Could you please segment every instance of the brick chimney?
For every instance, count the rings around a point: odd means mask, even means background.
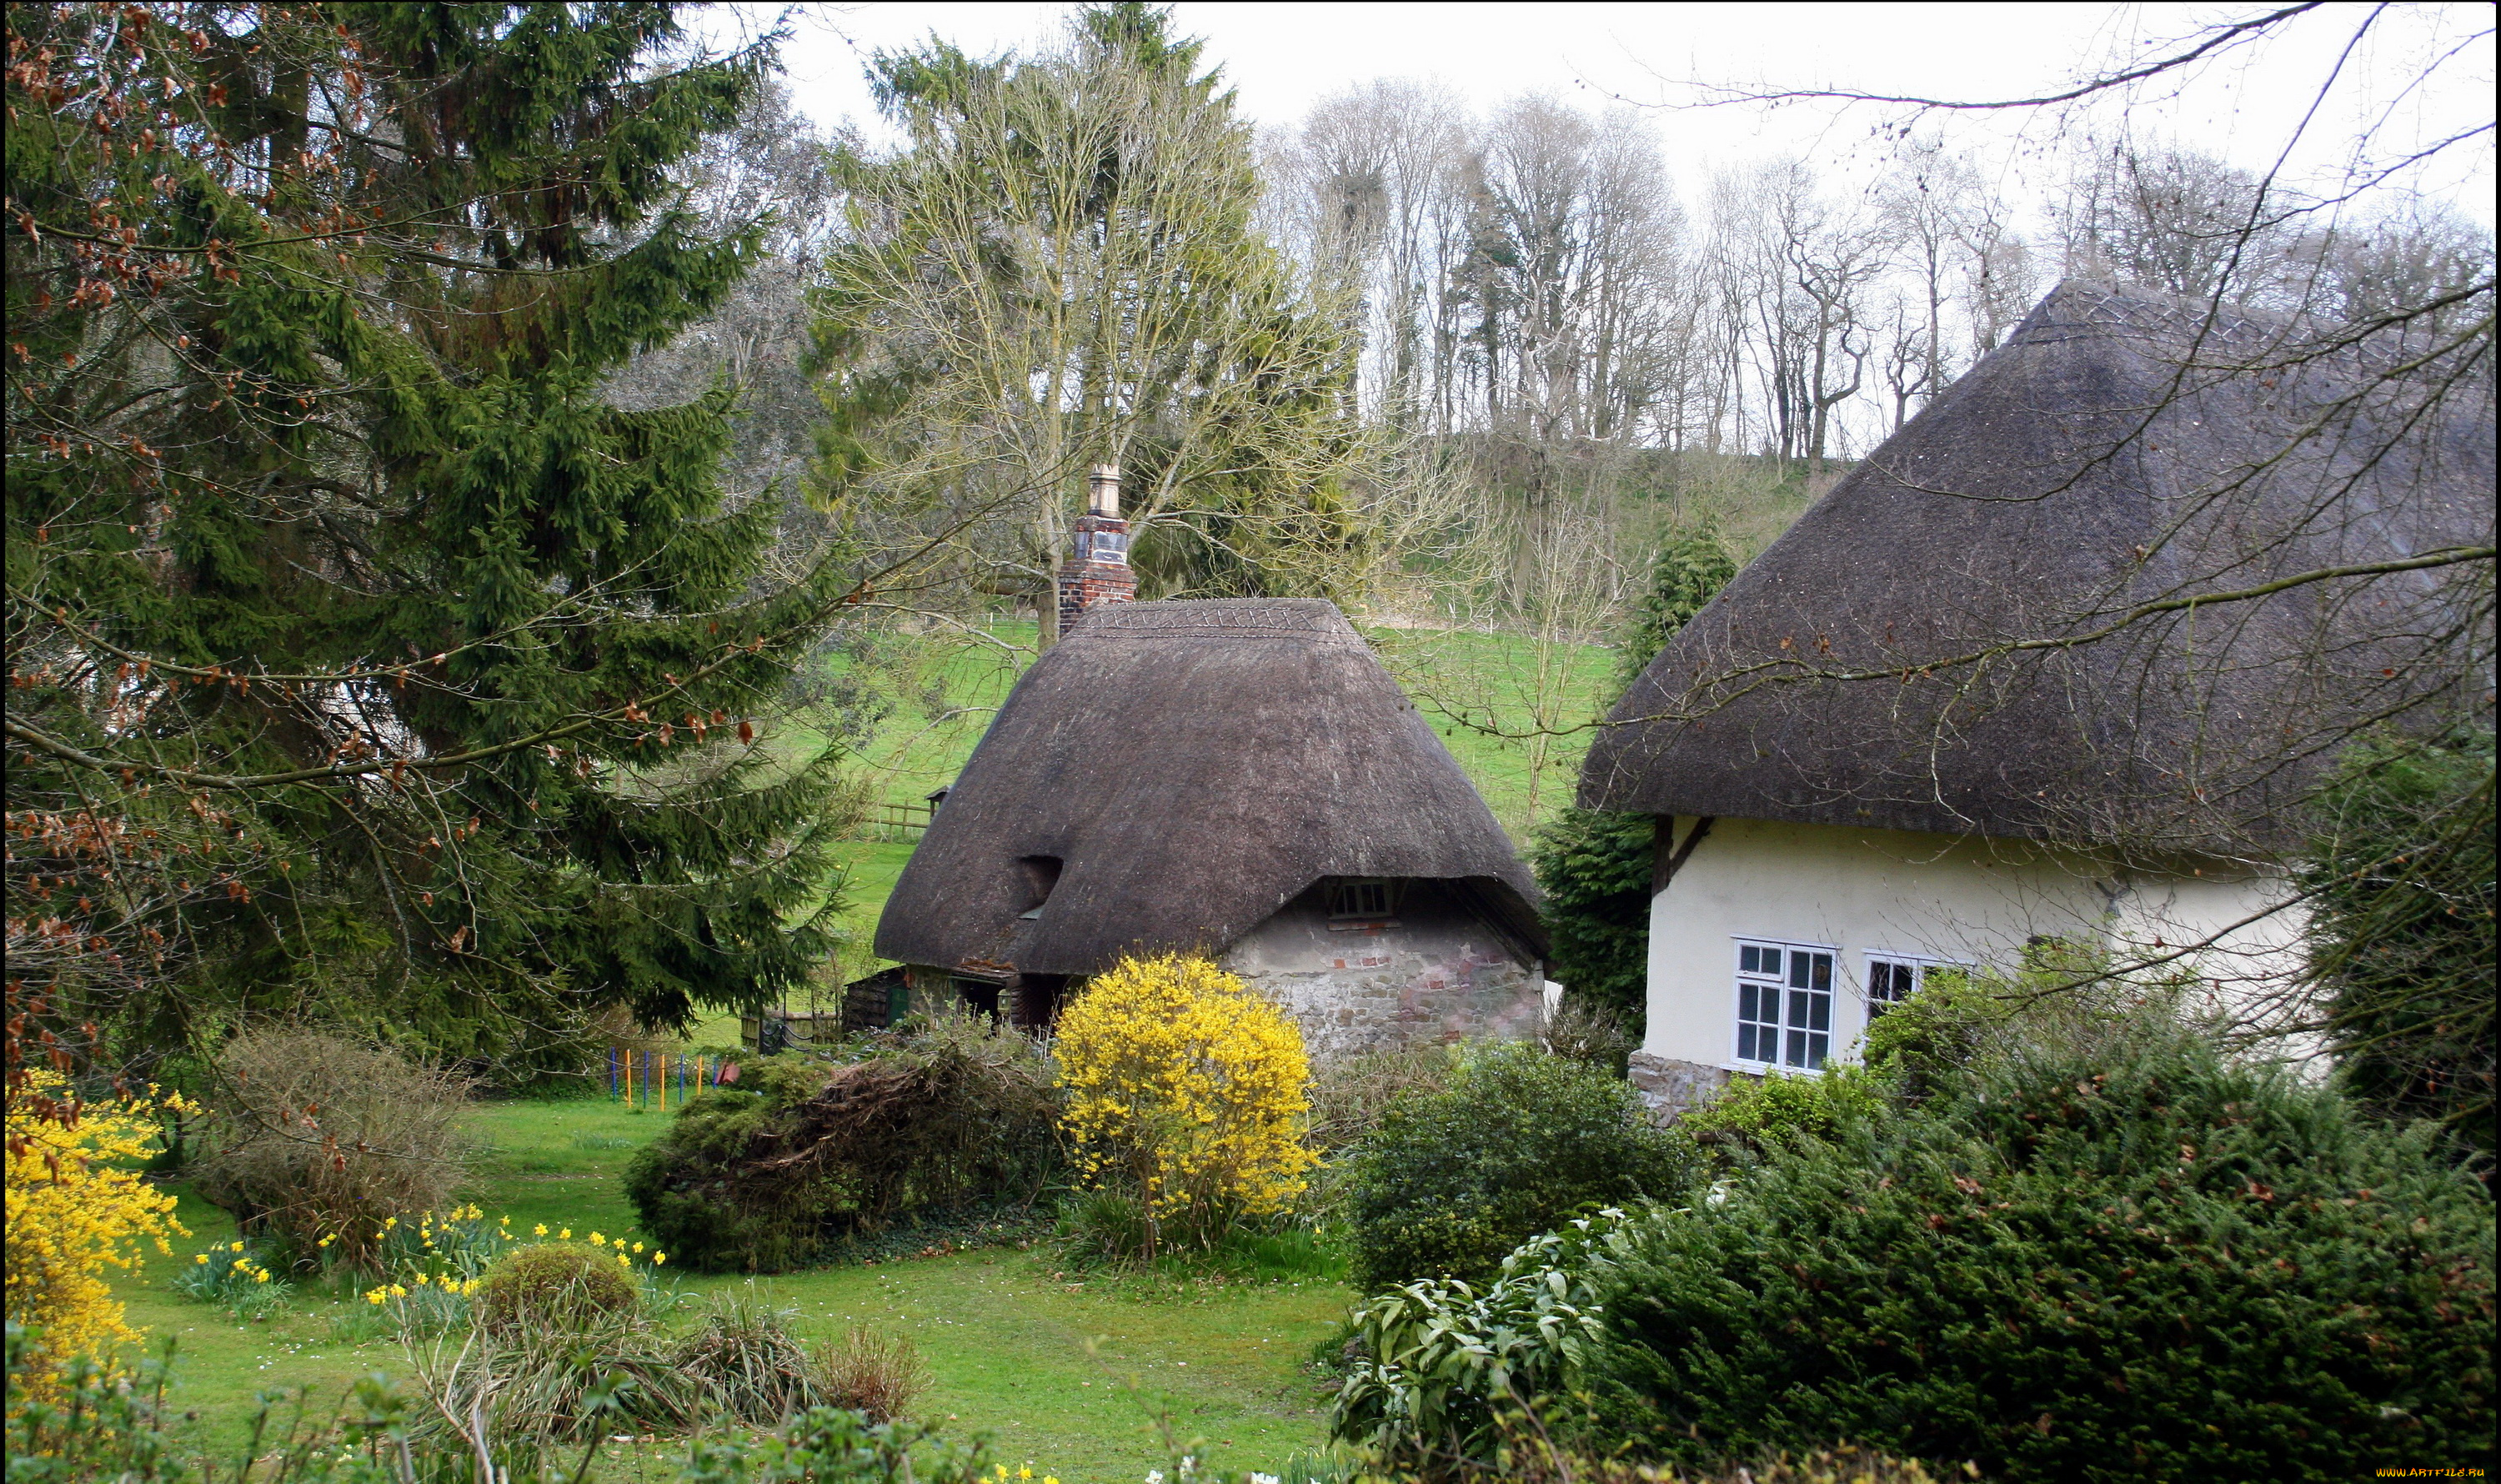
[[[1107,604],[1133,601],[1137,579],[1128,564],[1128,523],[1119,516],[1118,468],[1105,463],[1090,469],[1087,512],[1074,522],[1073,552],[1058,575],[1057,590],[1060,633],[1064,636],[1075,629],[1088,611]]]

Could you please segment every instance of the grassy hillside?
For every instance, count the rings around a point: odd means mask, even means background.
[[[1365,637],[1434,726],[1517,845],[1524,850],[1534,829],[1569,804],[1592,721],[1612,699],[1613,652],[1599,645],[1543,644],[1517,634],[1416,628],[1367,628]],[[833,690],[858,709],[867,691],[886,712],[866,735],[848,745],[849,767],[878,806],[913,805],[956,776],[1032,656],[1032,624],[1000,623],[993,630],[887,637],[866,656],[838,657],[832,663]],[[838,977],[855,977],[879,965],[869,946],[879,917],[917,835],[879,825],[875,817],[842,849],[844,918],[853,936]],[[724,1017],[696,1030],[696,1042],[723,1044],[737,1039],[735,1021]],[[784,738],[792,749],[822,744],[822,733],[798,733]]]

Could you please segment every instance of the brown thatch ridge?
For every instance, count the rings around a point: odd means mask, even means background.
[[[1581,802],[1612,810],[2113,843],[2154,852],[2268,852],[2297,838],[2296,801],[2366,718],[2489,714],[2489,565],[2304,585],[2272,597],[2172,612],[2084,647],[1947,665],[1951,658],[2027,638],[2084,635],[2144,603],[2243,590],[2298,574],[2492,542],[2494,455],[2490,368],[2445,377],[2408,368],[2334,327],[2233,313],[2105,284],[2070,281],[2044,300],[2011,337],[1848,475],[1678,634],[1617,705],[1584,765]],[[1833,680],[1841,670],[1884,670],[1884,680]]]
[[[885,959],[990,973],[1091,975],[1135,950],[1220,951],[1324,876],[1424,878],[1464,883],[1511,932],[1542,948],[1532,880],[1498,823],[1435,733],[1333,603],[1309,598],[1145,602],[1099,609],[1022,676],[932,822],[881,916],[875,950]]]

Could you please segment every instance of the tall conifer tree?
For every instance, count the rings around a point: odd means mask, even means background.
[[[671,4],[179,4],[11,6],[7,85],[8,901],[13,991],[161,1049],[256,1013],[341,1017],[469,1058],[550,1053],[604,1004],[682,1025],[702,1005],[753,1005],[802,977],[825,950],[823,828],[841,791],[827,760],[759,746],[755,731],[842,596],[830,572],[778,587],[761,577],[775,502],[728,506],[716,480],[728,390],[684,406],[626,413],[601,399],[602,377],[708,311],[749,265],[756,234],[702,235],[672,174],[756,88],[770,50],[693,55]]]

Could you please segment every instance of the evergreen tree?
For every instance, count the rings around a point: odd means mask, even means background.
[[[716,479],[729,394],[630,413],[602,400],[602,377],[716,305],[751,260],[757,229],[705,235],[672,175],[707,136],[730,127],[771,60],[764,46],[718,59],[689,54],[672,4],[13,5],[8,16],[8,889],[12,971],[67,1025],[92,1019],[161,1049],[257,1014],[330,1016],[469,1058],[552,1054],[597,1006],[623,1005],[649,1025],[684,1025],[699,1004],[752,1006],[804,975],[828,946],[821,826],[840,791],[826,759],[755,746],[755,728],[843,596],[829,568],[779,587],[759,576],[777,502],[726,506]]]
[[[2304,884],[2317,894],[2309,923],[2312,972],[2323,1002],[2321,1020],[2351,1094],[2384,1117],[2437,1120],[2487,1170],[2494,1149],[2495,814],[2493,736],[2483,730],[2430,745],[2389,741],[2364,749],[2322,796],[2321,820]]]
[[[1637,1033],[1645,1026],[1648,941],[1655,828],[1648,817],[1573,808],[1540,833],[1531,860],[1544,893],[1553,972],[1574,999],[1620,1013]],[[1707,517],[1698,526],[1672,528],[1652,561],[1650,585],[1633,603],[1619,649],[1618,684],[1628,687],[1674,636],[1735,574],[1738,567]]]

